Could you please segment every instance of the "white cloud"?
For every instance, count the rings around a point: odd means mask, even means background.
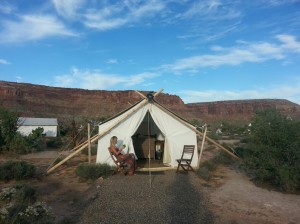
[[[53,3],[55,8],[59,15],[64,16],[62,17],[72,18],[76,16],[77,14],[77,10],[83,5],[84,1],[85,0],[52,0]]]
[[[72,31],[67,29],[58,19],[50,15],[25,15],[20,17],[20,21],[3,21],[2,24],[3,28],[0,34],[0,42],[22,42],[27,41],[36,40],[52,36],[76,36],[77,34]]]
[[[205,67],[216,67],[226,65],[237,65],[248,62],[255,63],[271,60],[281,60],[286,58],[289,53],[300,53],[300,42],[297,42],[295,37],[290,35],[279,35],[275,37],[281,42],[279,43],[270,43],[266,42],[254,43],[248,43],[244,42],[237,46],[229,48],[225,48],[221,46],[217,46],[211,47],[215,54],[198,55],[185,58],[179,59],[172,64],[166,64],[161,66],[160,69],[171,72],[177,73],[184,70],[186,71],[200,68]]]
[[[15,7],[10,4],[6,2],[2,2],[1,4],[0,2],[0,12],[6,14],[10,14],[15,11]]]
[[[87,27],[95,29],[104,30],[108,30],[112,29],[117,28],[127,23],[127,18],[118,18],[113,16],[116,15],[122,10],[120,8],[113,6],[109,6],[111,7],[105,7],[100,10],[96,10],[96,9],[89,10],[84,14],[84,18],[83,22]]]
[[[104,73],[99,70],[81,70],[73,67],[70,74],[56,76],[55,79],[56,86],[67,87],[74,87],[88,89],[101,89],[105,90],[114,88],[119,89],[130,86],[138,85],[142,85],[149,80],[160,75],[153,73],[142,73],[129,76],[126,77],[124,76],[113,74],[108,74]]]
[[[156,73],[144,72],[145,73],[141,73],[133,75],[128,78],[126,82],[127,86],[132,86],[137,85],[143,83],[145,83],[147,80],[152,79],[156,77],[160,76],[160,75]]]
[[[118,60],[116,59],[110,59],[105,62],[108,64],[118,64]]]
[[[163,2],[155,1],[147,1],[145,4],[137,6],[138,7],[133,7],[129,4],[126,5],[131,8],[130,9],[129,17],[137,19],[145,17],[150,17],[154,15],[158,12],[159,12],[165,8],[165,4]]]
[[[230,3],[232,4],[225,3],[225,5],[222,1],[218,0],[206,0],[202,1],[199,1],[193,4],[191,4],[190,8],[180,15],[179,17],[185,19],[189,19],[194,18],[196,17],[201,18],[205,17],[205,19],[214,20],[229,20],[241,17],[241,12],[237,10],[234,2]]]
[[[299,3],[299,0],[283,0],[285,1],[281,0],[265,0],[262,2],[260,2],[260,4],[263,3],[268,5],[269,6],[278,6],[282,5],[287,4]]]
[[[154,1],[147,1],[146,3],[137,1],[123,1],[125,2],[120,2],[114,5],[112,4],[107,4],[102,6],[101,9],[95,9],[97,8],[90,9],[83,13],[84,17],[83,22],[87,27],[100,30],[108,30],[118,28],[122,26],[127,25],[138,22],[142,19],[147,17],[151,17],[155,15],[162,10],[166,6],[162,2]]]
[[[280,47],[287,50],[289,50],[299,52],[300,52],[300,42],[298,42],[296,41],[296,37],[290,35],[286,35],[282,34],[283,35],[277,35],[276,38],[284,44]]]
[[[22,82],[23,78],[20,76],[16,76],[15,79],[16,77],[16,82]]]
[[[11,63],[7,61],[8,60],[2,59],[0,57],[0,64],[2,64],[7,65]]]
[[[233,100],[256,99],[287,99],[293,102],[300,104],[300,80],[289,86],[287,85],[281,85],[265,87],[261,87],[257,88],[240,91],[218,90],[196,91],[184,90],[179,93],[181,97],[185,103],[200,102],[210,102],[214,101]]]

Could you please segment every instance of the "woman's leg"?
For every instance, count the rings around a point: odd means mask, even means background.
[[[125,154],[120,157],[122,157],[122,161],[124,161],[128,166],[128,173],[129,175],[133,175],[135,171],[136,167],[135,161],[135,157],[133,153],[129,153],[131,154]]]

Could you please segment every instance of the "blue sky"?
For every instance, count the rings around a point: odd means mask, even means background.
[[[144,1],[134,0],[113,1],[101,0],[0,0],[0,80],[29,83],[61,87],[80,88],[94,90],[137,90],[156,91],[163,87],[165,93],[178,95],[187,103],[226,100],[271,98],[284,99],[300,104],[300,0],[201,0],[197,1],[181,0]]]

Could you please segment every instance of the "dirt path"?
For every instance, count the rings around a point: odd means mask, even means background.
[[[218,170],[218,175],[225,178],[218,178],[214,180],[214,187],[208,188],[205,190],[209,195],[210,207],[219,218],[219,223],[245,223],[280,224],[285,224],[300,223],[300,195],[286,194],[265,189],[256,186],[243,174],[237,172],[237,171],[224,167]]]

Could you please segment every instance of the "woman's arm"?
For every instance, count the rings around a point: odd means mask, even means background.
[[[111,150],[113,154],[118,155],[120,154],[120,152],[118,148],[116,147],[110,147]]]

